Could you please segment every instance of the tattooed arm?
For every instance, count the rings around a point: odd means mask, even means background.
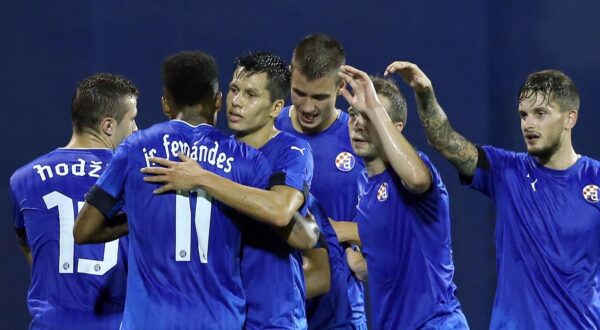
[[[446,115],[437,101],[432,84],[428,77],[423,73],[419,67],[414,64],[407,62],[396,61],[389,65],[384,73],[385,77],[391,73],[398,73],[409,86],[413,89],[417,103],[420,121],[425,131],[430,145],[432,146],[454,165],[463,176],[472,177],[475,172],[478,156],[478,151],[474,144],[453,129]]]

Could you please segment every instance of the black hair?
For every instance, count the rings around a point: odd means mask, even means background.
[[[386,109],[393,123],[401,122],[406,125],[407,117],[407,103],[405,98],[394,82],[394,80],[371,76],[373,77],[370,77],[373,82],[375,89],[376,93],[381,95],[389,99],[391,105],[391,109]]]
[[[309,35],[302,39],[295,49],[293,54],[292,65],[292,70],[297,70],[303,74],[310,81],[322,78],[330,74],[337,72],[341,66],[345,64],[345,56],[344,51],[340,43],[332,37],[322,34],[317,34],[313,35]]]
[[[243,67],[241,75],[246,76],[263,73],[267,73],[267,88],[270,93],[271,101],[280,100],[278,99],[285,100],[289,94],[290,90],[290,72],[288,66],[279,56],[266,52],[258,52],[236,58],[236,64],[238,68]]]
[[[561,111],[573,109],[578,111],[580,103],[579,98],[579,93],[572,79],[562,72],[557,70],[544,70],[530,74],[525,82],[519,91],[518,100],[520,102],[532,96],[542,96],[541,102],[547,102],[556,101],[561,107]]]
[[[128,110],[123,104],[124,98],[130,97],[137,98],[139,95],[139,91],[135,85],[129,80],[121,76],[108,73],[98,73],[86,78],[80,82],[73,96],[71,104],[71,115],[73,128],[75,132],[81,132],[85,127],[96,131],[100,122],[103,118],[112,117],[118,122],[120,122]]]
[[[200,51],[183,51],[169,57],[162,63],[162,79],[163,85],[172,98],[172,100],[177,107],[195,106],[201,104],[206,105],[212,103],[218,92],[218,68],[215,60],[212,56]]]

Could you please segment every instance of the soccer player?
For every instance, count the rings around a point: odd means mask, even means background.
[[[574,82],[561,71],[546,70],[530,74],[521,88],[518,97],[518,111],[527,152],[513,152],[489,146],[477,146],[455,131],[436,99],[431,81],[415,64],[397,61],[388,66],[386,73],[398,73],[414,91],[422,124],[431,145],[435,148],[458,169],[464,184],[492,198],[496,204],[496,237],[498,281],[490,328],[495,329],[583,329],[600,328],[600,216],[598,192],[600,184],[600,163],[596,160],[577,154],[572,146],[571,135],[579,114],[579,95]]]
[[[268,53],[256,53],[238,58],[237,67],[233,75],[227,95],[227,115],[229,127],[235,134],[237,139],[261,151],[273,166],[270,185],[272,191],[286,198],[287,204],[297,211],[304,205],[309,188],[313,170],[312,151],[307,142],[292,135],[275,129],[274,120],[280,113],[290,89],[290,72],[284,62],[278,57]],[[300,251],[294,250],[270,232],[266,225],[250,227],[244,235],[244,246],[242,262],[242,277],[248,305],[245,329],[307,329],[305,310],[305,290],[302,268],[302,258]]]
[[[241,329],[245,318],[245,300],[240,274],[241,231],[246,221],[241,215],[215,200],[203,190],[184,191],[162,194],[153,194],[157,186],[143,181],[142,168],[153,165],[148,159],[153,156],[175,159],[182,153],[200,163],[205,169],[246,185],[264,188],[271,170],[268,163],[258,152],[223,135],[210,125],[221,102],[221,95],[218,89],[217,65],[212,57],[200,51],[178,53],[166,59],[162,67],[163,91],[163,110],[172,120],[152,126],[133,135],[120,145],[107,169],[87,195],[85,204],[77,220],[75,232],[84,238],[89,234],[88,229],[100,226],[115,203],[123,198],[127,210],[130,238],[128,285],[122,329]]]
[[[352,93],[343,88],[342,94],[350,105],[350,135],[355,153],[364,159],[366,167],[359,180],[359,198],[357,217],[358,228],[368,268],[374,329],[469,329],[455,294],[456,287],[452,281],[454,270],[452,259],[448,195],[444,184],[435,168],[424,153],[415,151],[401,133],[406,123],[406,101],[393,82],[379,78],[370,79],[366,73],[349,66],[344,66],[340,74],[352,89]]]
[[[122,77],[104,73],[91,75],[79,84],[72,99],[71,110],[73,133],[68,144],[36,159],[16,171],[10,179],[15,228],[21,240],[21,246],[33,270],[27,301],[32,320],[30,329],[118,329],[122,318],[125,298],[127,239],[118,237],[127,233],[127,224],[113,223],[99,234],[109,243],[81,246],[75,243],[72,232],[75,216],[83,203],[83,196],[103,172],[117,145],[137,128],[135,122],[138,91],[132,82]]]
[[[315,167],[311,192],[323,207],[326,214],[333,219],[354,219],[357,192],[356,183],[360,172],[365,164],[353,154],[348,133],[348,114],[336,108],[335,103],[338,94],[344,83],[337,75],[339,68],[345,61],[344,51],[338,41],[328,36],[322,35],[308,35],[295,48],[291,64],[291,97],[293,105],[283,109],[275,124],[279,129],[293,134],[306,140],[312,147]],[[309,329],[349,328],[366,328],[366,320],[362,285],[352,274],[347,265],[343,273],[332,273],[332,284],[329,293],[307,302]],[[344,301],[338,301],[341,295],[333,290],[341,290],[349,296]],[[330,254],[330,261],[332,265],[337,263]],[[333,283],[343,277],[343,283]],[[348,253],[352,253],[351,249],[347,247]]]
[[[292,135],[275,129],[274,120],[280,112],[290,89],[290,70],[278,56],[264,52],[238,57],[227,95],[227,115],[229,127],[233,130],[237,139],[261,151],[273,166],[270,178],[270,192],[256,192],[270,197],[265,200],[264,209],[279,209],[287,212],[288,222],[295,211],[303,210],[312,175],[312,151],[307,142]],[[269,226],[257,223],[246,228],[242,262],[242,278],[247,301],[246,329],[299,329],[306,328],[305,305],[305,290],[301,254],[275,235]],[[170,172],[168,178],[148,177],[145,181],[160,182],[174,189],[204,188],[209,193],[219,194],[225,185],[228,198],[221,200],[236,209],[235,196],[245,193],[246,187],[232,184],[223,178],[210,175],[211,184],[201,185],[208,173],[202,170],[196,162],[188,160],[181,163],[167,162],[162,159],[149,159],[165,165],[167,169],[148,169],[143,172],[159,174]],[[285,228],[274,229],[284,233],[283,238],[288,234],[295,235]],[[318,266],[324,262],[317,257],[312,260]],[[330,267],[324,254],[325,267]],[[313,240],[305,249],[315,245]],[[185,185],[173,185],[185,181]],[[292,221],[287,227],[297,224]],[[186,178],[195,172],[194,177]]]

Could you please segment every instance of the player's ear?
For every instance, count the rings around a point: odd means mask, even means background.
[[[102,119],[100,125],[101,132],[108,136],[112,136],[114,133],[115,128],[116,130],[116,121],[114,118],[110,117],[106,117]]]
[[[339,81],[337,85],[337,89],[336,93],[337,95],[341,95],[341,90],[345,88],[346,84],[345,80],[338,77]]]
[[[216,110],[219,111],[222,106],[222,92],[220,91],[216,94],[214,104]]]
[[[571,129],[575,126],[578,116],[578,111],[573,109],[567,111],[567,118],[566,129]]]
[[[395,123],[394,124],[401,133],[404,127],[404,123],[400,121]]]
[[[170,115],[171,112],[169,104],[167,99],[163,96],[161,98],[161,103],[163,112],[169,119],[171,118]]]
[[[273,108],[270,114],[270,117],[274,118],[278,117],[281,112],[281,111],[285,104],[285,101],[281,99],[275,101]]]

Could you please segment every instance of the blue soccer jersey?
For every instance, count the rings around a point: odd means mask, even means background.
[[[262,188],[266,185],[271,168],[266,160],[258,152],[225,136],[209,125],[193,127],[182,121],[172,120],[133,134],[120,145],[105,172],[97,182],[97,186],[116,200],[124,199],[128,214],[130,239],[128,287],[122,329],[239,329],[243,326],[245,314],[245,300],[240,275],[241,231],[245,221],[237,212],[214,200],[202,190],[174,192],[156,195],[152,192],[158,185],[144,182],[140,169],[151,165],[147,159],[154,156],[176,160],[178,153],[184,153],[199,163],[205,169],[242,184]]]
[[[479,148],[478,167],[469,187],[484,193],[495,201],[497,218],[495,235],[497,259],[498,281],[491,323],[491,329],[600,329],[600,214],[599,192],[600,182],[600,162],[583,156],[566,170],[553,170],[540,165],[533,157],[525,153],[517,153],[486,146]]]
[[[372,312],[372,325],[376,329],[469,329],[455,294],[456,288],[453,281],[454,268],[452,258],[448,193],[437,171],[424,154],[418,153],[432,174],[432,184],[429,190],[422,194],[412,194],[406,189],[393,169],[387,169],[382,173],[369,177],[365,169],[359,181],[360,200],[357,209],[358,227],[364,253],[366,257],[369,277]]]
[[[276,121],[276,125],[279,129],[293,134],[306,140],[311,146],[313,150],[314,166],[313,182],[311,186],[311,192],[323,207],[328,216],[336,220],[344,220],[348,221],[354,219],[358,195],[357,186],[357,180],[364,166],[363,160],[355,155],[352,149],[348,128],[349,117],[346,112],[341,111],[333,124],[324,131],[317,134],[304,134],[296,131],[292,124],[292,118],[291,107],[285,107]],[[353,313],[352,320],[357,327],[366,327],[366,318],[364,310],[364,296],[362,284],[354,277],[352,273],[348,272],[347,280],[348,295]],[[312,321],[309,316],[309,326]],[[333,294],[330,289],[329,294]]]
[[[244,244],[242,262],[242,280],[247,299],[247,306],[246,329],[307,329],[305,309],[305,289],[301,253],[291,248],[265,224],[255,223],[247,227],[244,236]],[[269,186],[283,185],[296,189],[303,193],[309,189],[313,168],[311,148],[306,141],[284,132],[280,132],[259,149],[273,166]]]
[[[314,217],[319,227],[321,234],[326,238],[326,246],[320,246],[327,249],[330,269],[330,288],[328,293],[306,300],[306,312],[309,323],[309,329],[313,330],[326,329],[344,329],[353,330],[355,328],[352,322],[352,311],[348,295],[348,284],[347,279],[351,272],[347,265],[345,253],[339,243],[335,232],[328,219],[327,215],[321,206],[311,193],[308,199],[307,204],[310,212]]]
[[[112,151],[105,149],[70,149],[60,148],[39,158],[17,170],[10,180],[15,227],[19,230],[26,230],[28,243],[33,259],[31,283],[27,299],[29,311],[32,316],[31,329],[118,329],[123,313],[126,285],[127,238],[122,238],[105,244],[75,245],[72,232],[76,216],[83,203],[85,194],[101,174],[112,156]]]

